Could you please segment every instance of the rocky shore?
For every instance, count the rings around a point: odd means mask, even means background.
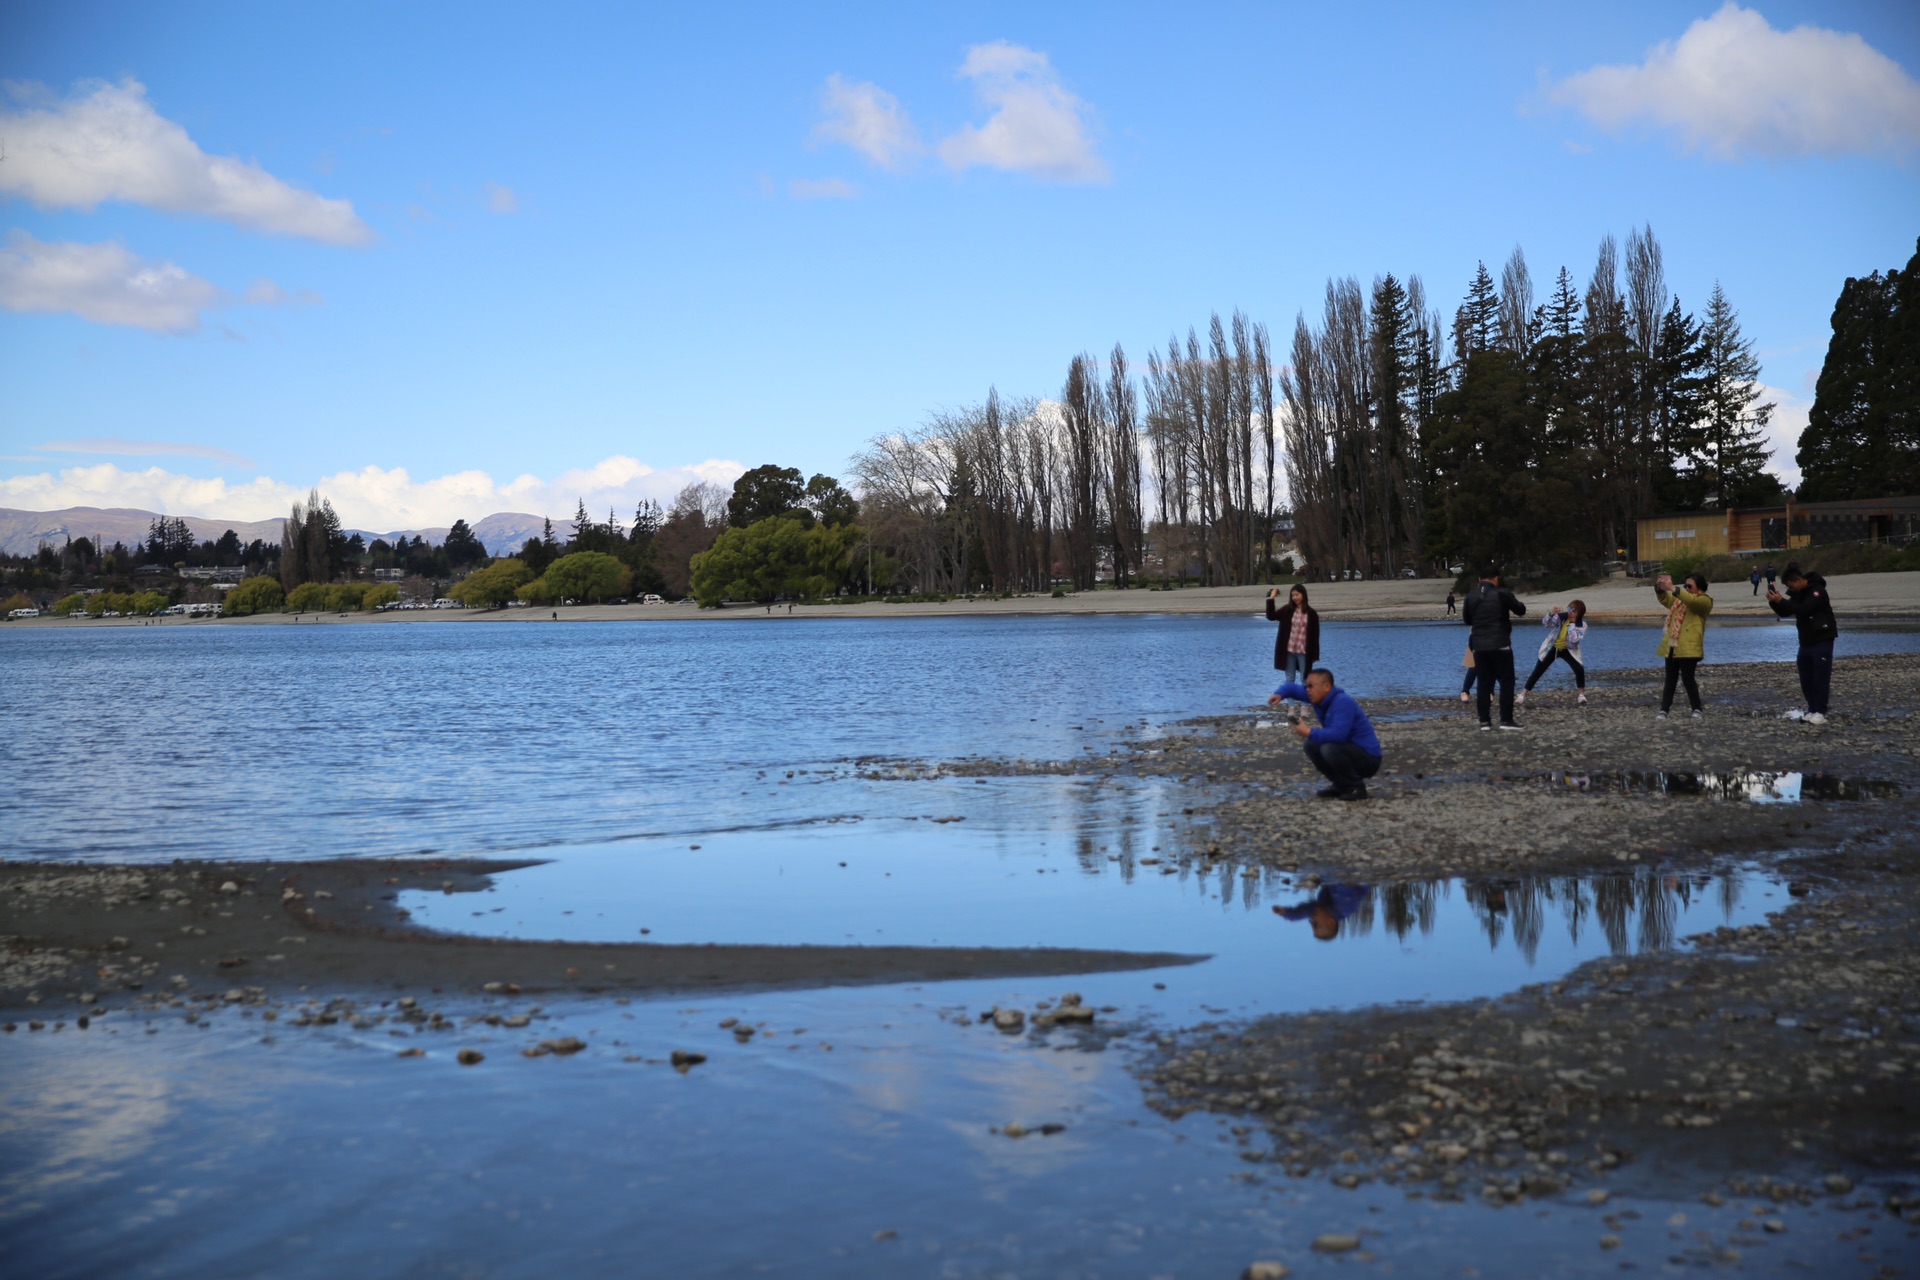
[[[1731,862],[1758,862],[1790,883],[1791,901],[1760,924],[1714,930],[1677,949],[1618,955],[1498,1000],[1283,1016],[1170,1030],[1140,1072],[1152,1106],[1173,1117],[1199,1111],[1221,1115],[1249,1163],[1350,1188],[1383,1182],[1414,1196],[1508,1202],[1569,1195],[1594,1208],[1602,1246],[1617,1242],[1616,1193],[1698,1197],[1721,1231],[1707,1261],[1729,1262],[1769,1235],[1794,1229],[1796,1208],[1815,1202],[1895,1219],[1859,1249],[1859,1261],[1912,1259],[1920,1238],[1920,829],[1920,664],[1905,656],[1843,661],[1830,724],[1818,728],[1780,718],[1796,693],[1791,667],[1715,667],[1705,673],[1707,716],[1654,722],[1655,673],[1616,679],[1581,708],[1567,691],[1538,696],[1522,710],[1523,733],[1480,733],[1470,709],[1439,700],[1370,703],[1389,762],[1360,804],[1314,799],[1319,782],[1280,717],[1258,711],[1196,723],[1185,736],[1125,741],[1097,758],[1070,762],[970,761],[942,771],[974,774],[1052,772],[1184,781],[1197,797],[1163,834],[1171,858],[1192,866],[1267,865],[1295,873],[1309,890],[1323,881],[1368,886],[1430,876],[1463,876],[1489,893],[1543,874],[1618,871],[1670,877]]]

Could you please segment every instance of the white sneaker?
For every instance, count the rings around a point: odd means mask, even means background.
[[[1526,700],[1526,691],[1523,689],[1516,693],[1515,700],[1515,705],[1523,705]]]
[[[1805,714],[1802,718],[1804,723],[1815,725],[1824,725],[1827,721],[1827,717],[1822,713],[1813,712]]]
[[[1663,710],[1656,712],[1655,721],[1657,722],[1667,721],[1668,717],[1668,712]]]
[[[1704,716],[1703,711],[1699,710],[1695,710],[1691,712],[1691,719],[1695,721],[1704,721]]]
[[[1800,721],[1804,719],[1807,714],[1800,709],[1795,708],[1785,712],[1782,718],[1789,721]]]
[[[1583,706],[1587,705],[1587,698],[1583,691],[1577,695],[1577,704]]]

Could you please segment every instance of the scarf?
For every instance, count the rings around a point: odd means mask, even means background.
[[[1675,602],[1671,608],[1667,621],[1665,631],[1669,655],[1677,654],[1678,642],[1687,613],[1687,606],[1675,591]]]

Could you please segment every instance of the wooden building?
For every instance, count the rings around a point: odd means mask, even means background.
[[[1637,519],[1633,560],[1658,561],[1676,554],[1753,554],[1835,543],[1869,541],[1920,535],[1920,497],[1892,497],[1809,503],[1789,501],[1777,506],[1662,514]]]

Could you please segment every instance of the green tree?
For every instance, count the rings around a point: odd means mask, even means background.
[[[514,598],[520,588],[536,577],[522,560],[508,557],[474,572],[451,588],[449,595],[468,607],[497,607]]]
[[[861,544],[865,534],[857,525],[809,525],[794,514],[765,519],[743,528],[730,527],[720,534],[710,549],[692,559],[692,590],[702,607],[712,607],[727,599],[769,601],[778,595],[823,596],[837,590],[844,581],[853,548]]]
[[[806,490],[800,470],[767,464],[748,471],[736,480],[727,507],[728,527],[743,529],[761,520],[781,516],[800,509],[805,505]]]
[[[1803,478],[1799,496],[1806,502],[1920,493],[1920,242],[1914,255],[1904,268],[1845,280],[1832,314],[1832,336],[1818,381],[1808,423],[1799,440],[1797,459]]]
[[[1708,504],[1715,507],[1749,505],[1770,500],[1779,493],[1779,482],[1764,472],[1769,453],[1764,437],[1775,405],[1761,402],[1760,367],[1749,340],[1743,337],[1737,315],[1717,281],[1702,326],[1703,357],[1701,367],[1702,446],[1697,463],[1709,476]]]
[[[246,616],[258,613],[278,611],[282,608],[285,598],[281,583],[275,578],[263,575],[247,578],[227,593],[222,612],[228,616]]]
[[[443,546],[449,565],[456,570],[467,565],[479,563],[487,559],[487,549],[473,533],[464,519],[456,519],[449,531]]]
[[[329,607],[330,595],[329,583],[309,581],[295,587],[285,598],[285,608],[289,611],[298,613],[326,611]]]
[[[399,599],[399,588],[391,583],[380,583],[369,587],[362,602],[364,608],[371,610],[380,608]]]
[[[831,526],[851,525],[858,522],[860,513],[858,500],[834,477],[817,473],[808,481],[804,498],[805,506],[820,523]]]
[[[614,557],[602,552],[577,552],[558,558],[541,577],[547,599],[602,600],[628,594],[631,582],[631,572]]]
[[[85,612],[87,597],[77,593],[62,598],[53,604],[50,611],[56,616],[67,617],[77,612]]]

